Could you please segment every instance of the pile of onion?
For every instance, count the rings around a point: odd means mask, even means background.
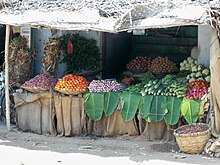
[[[126,65],[126,69],[132,72],[137,73],[141,73],[145,72],[149,70],[151,66],[151,59],[150,57],[142,56],[138,56],[132,60]]]
[[[155,74],[161,74],[172,73],[178,71],[178,69],[175,63],[169,60],[168,57],[164,57],[164,58],[159,56],[158,57],[152,60],[152,62],[150,70],[151,71]]]
[[[90,83],[88,88],[89,90],[89,92],[112,92],[121,91],[122,89],[122,85],[115,80],[107,79],[105,80],[94,80]]]
[[[20,87],[23,88],[36,88],[51,89],[55,86],[58,80],[54,77],[48,74],[42,74],[38,75],[28,81],[27,81]]]

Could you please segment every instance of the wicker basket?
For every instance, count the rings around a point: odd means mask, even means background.
[[[49,91],[50,89],[49,88],[45,88],[33,87],[20,87],[27,91],[34,93],[42,92],[46,91]]]
[[[202,127],[204,131],[200,132],[190,133],[186,134],[180,133],[182,129],[183,130],[190,126],[189,125],[185,125],[178,128],[174,131],[174,135],[176,139],[176,141],[181,151],[185,152],[186,153],[195,154],[200,153],[203,151],[206,144],[210,137],[210,129],[209,125],[202,123],[197,123],[195,124],[191,124],[197,126]]]
[[[57,91],[64,94],[69,95],[78,95],[84,93],[83,91],[72,91],[66,90],[62,90],[54,89]]]

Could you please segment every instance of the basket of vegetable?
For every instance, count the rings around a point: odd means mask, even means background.
[[[89,83],[83,76],[79,76],[70,74],[68,74],[58,81],[54,89],[59,92],[64,94],[71,95],[75,95],[80,94],[85,92],[89,84]]]
[[[84,93],[86,91],[81,91],[67,90],[60,90],[56,89],[56,91],[57,91],[64,94],[69,95],[76,95]]]
[[[194,123],[196,124],[186,125],[182,126],[178,128],[174,131],[174,135],[176,139],[176,141],[181,151],[185,152],[186,153],[194,154],[201,153],[210,137],[210,128],[208,124],[202,123]]]
[[[53,89],[53,88],[57,82],[57,79],[54,77],[48,74],[42,74],[38,75],[28,81],[27,81],[20,87],[30,92],[36,93],[38,92],[47,91],[51,89]]]
[[[33,87],[22,87],[23,89],[30,92],[35,93],[47,91],[51,90],[49,89],[51,88],[47,88]]]

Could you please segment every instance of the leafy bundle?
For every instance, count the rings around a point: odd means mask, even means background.
[[[63,55],[63,60],[62,58],[61,62],[65,63],[67,68],[66,73],[72,73],[72,74],[80,72],[84,69],[95,69],[99,68],[100,64],[100,53],[99,49],[97,45],[97,41],[94,39],[85,39],[87,38],[81,36],[78,34],[67,34],[60,37],[60,42],[61,48]],[[73,50],[70,52],[68,52],[68,40],[70,40],[71,41]]]

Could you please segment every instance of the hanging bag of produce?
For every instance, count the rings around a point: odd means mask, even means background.
[[[68,54],[72,54],[73,52],[73,45],[70,39],[71,38],[68,39],[67,52]]]

